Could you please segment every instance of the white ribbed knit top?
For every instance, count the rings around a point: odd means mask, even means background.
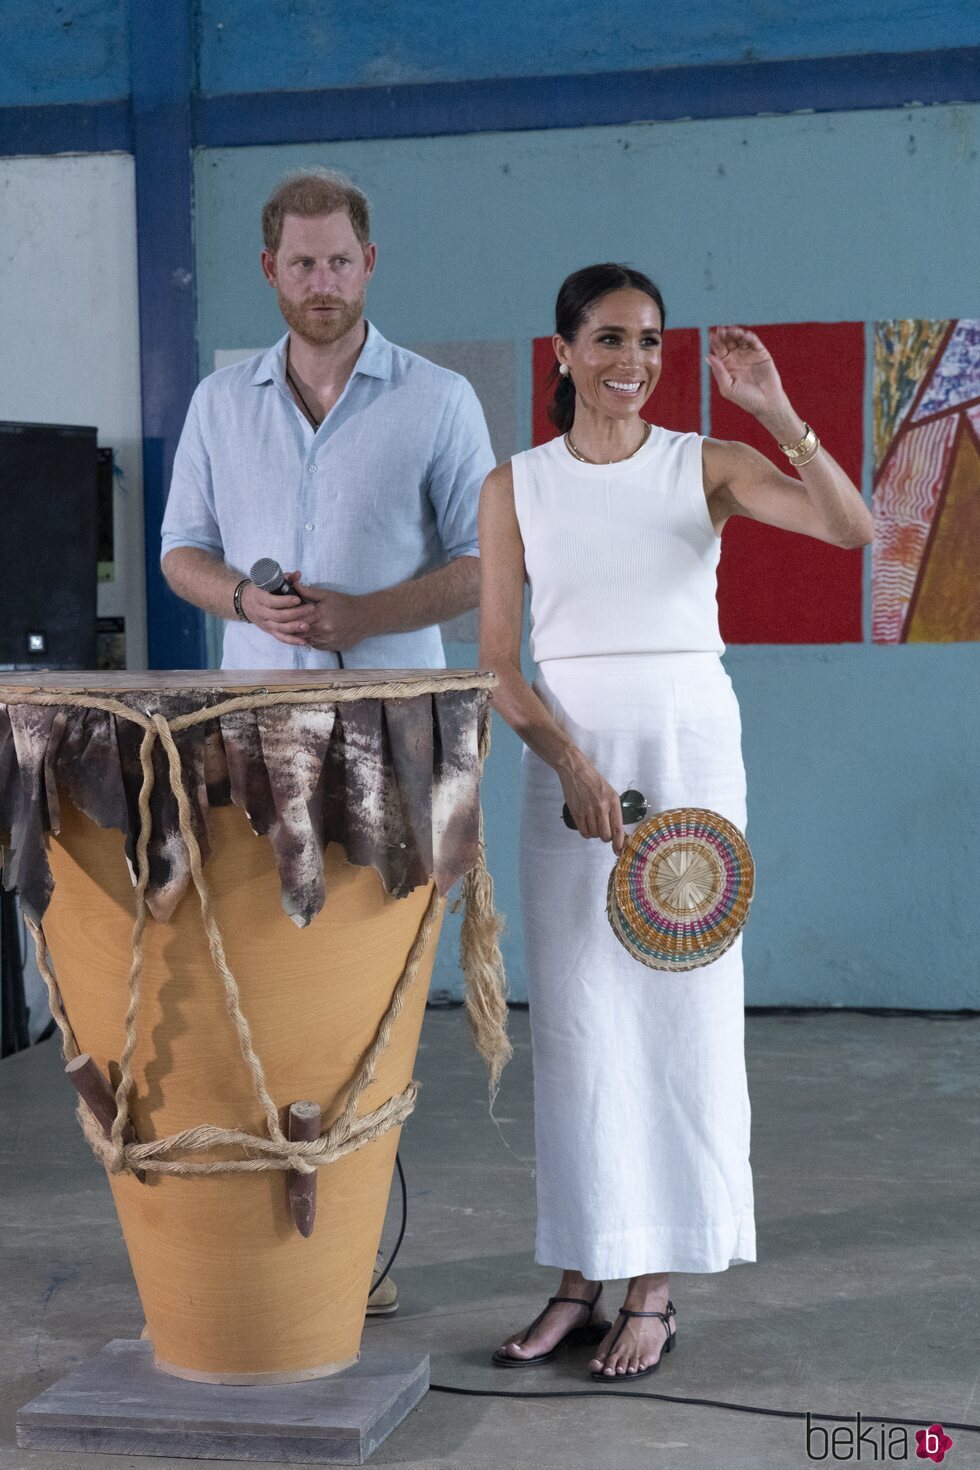
[[[712,526],[703,486],[700,434],[673,432],[654,425],[645,444],[633,458],[606,465],[585,464],[572,455],[561,436],[512,458],[516,511],[524,543],[526,568],[531,591],[531,654],[536,663],[550,659],[630,653],[724,651],[718,623],[717,572],[722,542]]]

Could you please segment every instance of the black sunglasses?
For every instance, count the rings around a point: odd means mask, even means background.
[[[629,825],[640,821],[647,814],[648,806],[645,798],[642,793],[634,789],[629,789],[620,796],[624,824]],[[562,808],[562,817],[565,824],[571,830],[578,830],[567,803]]]

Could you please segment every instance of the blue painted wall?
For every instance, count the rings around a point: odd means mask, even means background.
[[[372,199],[380,262],[370,289],[370,307],[387,333],[405,341],[530,337],[551,331],[554,292],[565,273],[588,260],[613,256],[639,264],[663,283],[672,326],[726,321],[870,320],[880,317],[970,315],[980,310],[980,283],[971,246],[980,226],[980,108],[975,106],[565,130],[273,148],[204,150],[196,163],[201,363],[210,365],[215,347],[247,346],[279,333],[276,299],[258,277],[260,205],[284,170],[316,161],[349,170]]]
[[[653,8],[643,0],[623,0],[612,10],[558,0],[503,0],[463,5],[444,0],[398,0],[372,7],[333,0],[193,0],[199,90],[211,94],[341,87],[370,87],[530,76],[581,76],[656,68],[935,50],[976,45],[979,35],[975,0],[947,0],[939,6],[924,6],[915,0],[877,0],[856,7],[847,0],[824,0],[799,12],[789,4],[755,0],[714,0],[701,6],[669,0]],[[131,7],[150,13],[186,0],[4,0],[0,7],[0,107],[105,102],[128,96]]]
[[[783,0],[714,0],[699,6],[674,0],[652,7],[643,0],[623,0],[615,7],[567,4],[565,0],[501,0],[463,5],[450,0],[401,0],[379,6],[326,0],[194,0],[200,90],[212,94],[541,76],[585,75],[651,68],[929,50],[977,45],[978,32],[975,0],[945,0],[941,5],[923,6],[916,0],[877,0],[857,6],[846,0],[825,0],[801,9]],[[39,104],[92,103],[128,96],[130,0],[4,0],[0,10],[0,107]],[[185,4],[183,0],[137,0],[147,8]]]
[[[485,4],[434,3],[430,0],[404,0],[388,5],[352,5],[342,0],[293,0],[287,5],[261,0],[200,0],[200,76],[202,91],[216,93],[466,80],[479,78],[580,74],[705,63],[916,50],[973,45],[979,38],[974,0],[944,0],[943,5],[923,6],[915,0],[879,0],[854,6],[851,0],[827,0],[800,8],[783,0],[716,0],[696,6],[685,0],[622,0],[615,5],[569,4],[567,0],[499,0]]]
[[[532,337],[550,330],[554,292],[565,272],[591,259],[619,257],[649,269],[664,286],[673,324],[703,326],[716,321],[872,320],[877,317],[980,315],[980,294],[970,243],[980,235],[980,107],[952,107],[296,147],[207,151],[196,161],[201,370],[209,370],[215,348],[261,345],[282,331],[274,299],[258,276],[259,213],[262,200],[283,169],[317,161],[347,169],[373,198],[380,265],[369,292],[369,312],[385,333],[402,341],[515,339],[526,363]],[[749,835],[759,863],[761,887],[745,942],[749,1003],[980,1007],[980,908],[974,897],[980,843],[971,814],[980,796],[980,757],[968,734],[980,721],[980,646],[880,648],[732,648],[726,660],[741,701],[750,792]],[[515,996],[524,994],[515,864],[519,741],[498,721],[485,799],[491,864],[509,927],[505,954]],[[434,977],[439,988],[456,987],[453,920]],[[527,443],[527,372],[514,386]],[[453,662],[471,664],[475,649],[456,645]]]
[[[125,97],[129,91],[129,55],[128,0],[2,0],[0,7],[0,106],[23,106],[41,104],[90,103]]]

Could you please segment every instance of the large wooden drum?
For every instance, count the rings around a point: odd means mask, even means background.
[[[329,675],[34,675],[0,686],[0,839],[6,850],[4,882],[15,887],[50,956],[64,1013],[67,1055],[86,1052],[117,1094],[131,1125],[112,1142],[84,1115],[87,1133],[103,1154],[159,1368],[180,1376],[220,1382],[287,1381],[335,1373],[356,1361],[402,1119],[413,1103],[411,1076],[446,891],[482,865],[478,787],[491,677],[452,671],[409,674],[330,671]],[[495,1069],[505,1052],[500,981],[488,985],[483,964],[482,1048]],[[289,1108],[294,1102],[315,1104],[322,1117],[299,1167],[288,1168]],[[488,934],[470,934],[469,949],[496,948],[493,915]],[[326,1141],[332,1162],[313,1157]]]

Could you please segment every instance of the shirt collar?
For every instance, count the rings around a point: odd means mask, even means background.
[[[366,339],[354,367],[354,373],[385,380],[390,379],[392,370],[392,350],[390,342],[368,320]],[[288,331],[280,340],[262,354],[252,377],[251,384],[258,385],[272,382],[285,392],[285,358],[289,335]]]
[[[380,379],[390,379],[392,372],[392,348],[390,343],[368,320],[366,340],[353,371]]]

